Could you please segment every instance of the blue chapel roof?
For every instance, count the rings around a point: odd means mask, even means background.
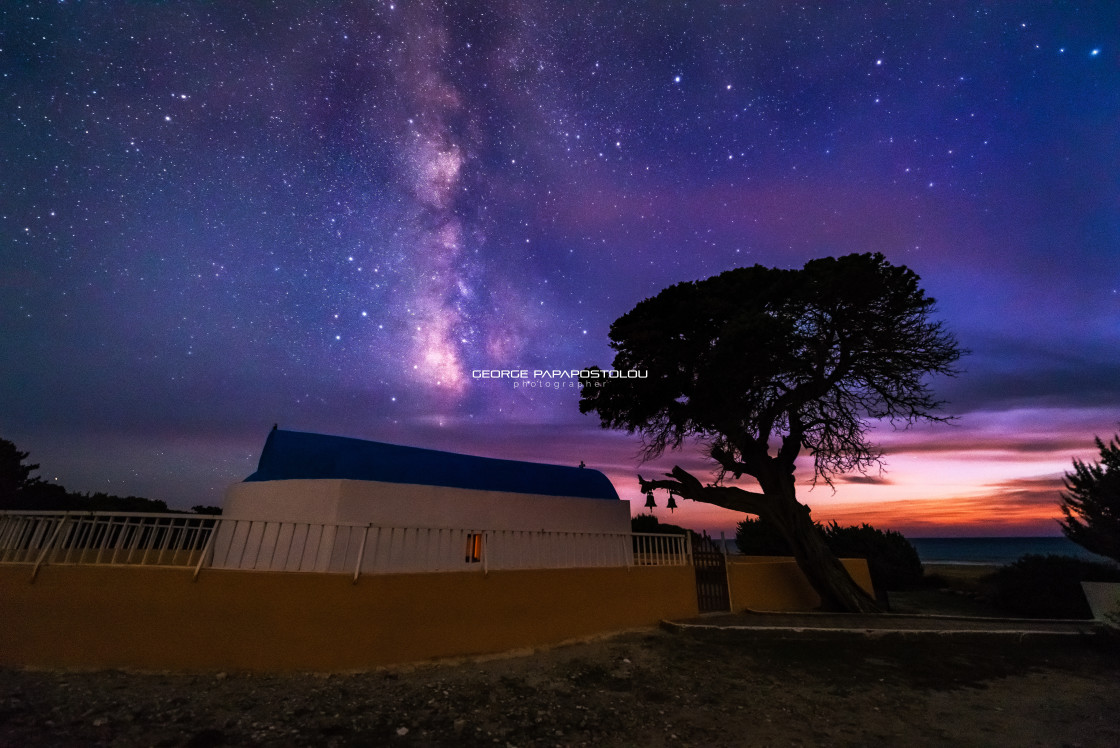
[[[615,500],[619,498],[612,484],[602,472],[592,469],[491,458],[321,434],[273,429],[266,440],[256,472],[246,478],[244,482],[302,479],[343,479],[440,486],[492,491]]]

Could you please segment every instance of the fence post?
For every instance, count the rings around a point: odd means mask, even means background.
[[[725,577],[728,593],[728,607],[730,612],[734,612],[732,593],[732,586],[730,578],[730,573],[728,555],[724,533],[722,530],[720,533],[721,545],[723,552]]]
[[[210,534],[203,548],[198,561],[193,572],[192,581],[197,581],[201,569],[208,555],[211,551],[215,538],[218,533],[218,529],[222,522],[221,518],[215,521]]]
[[[31,577],[31,584],[35,581],[40,567],[45,559],[47,554],[54,544],[58,536],[69,517],[69,512],[65,512],[60,520],[58,525],[36,562]]]
[[[357,561],[354,572],[352,584],[356,584],[357,580],[358,580],[362,564],[369,531],[371,523],[367,523],[366,527],[363,529],[363,533],[359,549]]]
[[[481,535],[482,543],[482,567],[484,576],[488,576],[488,531],[482,531]]]

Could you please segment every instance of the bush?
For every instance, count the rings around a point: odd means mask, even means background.
[[[739,523],[736,530],[735,541],[741,554],[752,556],[791,556],[792,552],[788,544],[775,527],[761,519],[746,519]]]
[[[67,491],[63,486],[54,483],[38,482],[27,487],[18,493],[17,499],[10,508],[21,510],[140,512],[164,513],[170,511],[164,501],[132,496],[123,497],[107,494],[102,492],[85,494]]]
[[[834,554],[842,558],[866,558],[875,590],[905,590],[922,586],[924,570],[916,549],[901,533],[893,530],[882,531],[866,523],[858,526],[839,527],[834,521],[824,528],[826,542]]]
[[[858,526],[841,527],[835,521],[826,526],[816,525],[826,544],[838,558],[866,558],[875,589],[880,591],[910,589],[923,584],[923,568],[916,550],[904,536],[893,530],[883,531],[865,523]],[[792,555],[791,549],[774,527],[760,519],[747,519],[737,526],[736,540],[741,552],[747,555]]]
[[[656,533],[685,535],[690,534],[694,543],[702,537],[694,531],[673,524],[663,523],[653,514],[642,514],[631,517],[631,531],[637,533]]]
[[[676,532],[680,534],[684,534],[685,530],[677,526],[661,523],[655,515],[651,514],[641,514],[631,517],[631,528],[632,532],[650,533],[663,533]]]
[[[1027,617],[1056,618],[1092,618],[1091,612],[1080,585],[1081,581],[1120,582],[1120,568],[1107,564],[1058,555],[1026,555],[1012,564],[1002,567],[984,580],[991,602],[1011,613]]]

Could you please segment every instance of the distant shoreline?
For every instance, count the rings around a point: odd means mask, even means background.
[[[946,567],[950,568],[955,567],[967,567],[971,568],[986,567],[994,569],[998,568],[1003,564],[981,561],[947,561],[939,560],[937,561],[923,561],[923,566],[927,566]]]
[[[923,564],[930,565],[1002,566],[1013,563],[1025,555],[1064,555],[1091,561],[1107,561],[1102,557],[1096,556],[1063,536],[995,536],[991,537],[971,537],[907,538],[916,549]]]
[[[911,541],[986,541],[993,540],[997,541],[1004,540],[1046,540],[1055,539],[1068,540],[1062,535],[1038,535],[1026,536],[1004,535],[976,536],[969,535],[965,536],[914,536],[906,535],[907,539]]]

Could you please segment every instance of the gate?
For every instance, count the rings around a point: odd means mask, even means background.
[[[713,540],[706,535],[693,541],[692,557],[696,578],[698,608],[700,613],[717,612],[730,612],[730,601],[726,565],[726,558],[722,549],[718,547]]]

